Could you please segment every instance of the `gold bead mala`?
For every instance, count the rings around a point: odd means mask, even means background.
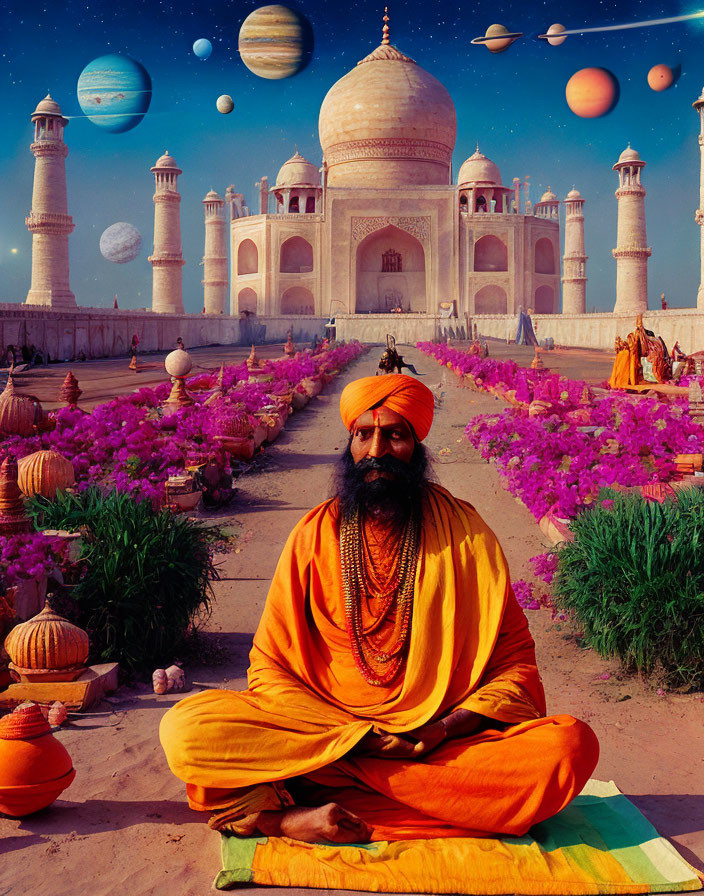
[[[374,572],[361,513],[357,510],[342,518],[340,532],[340,554],[345,603],[346,625],[355,662],[362,675],[369,684],[376,686],[387,686],[397,675],[406,658],[412,618],[415,576],[419,554],[420,528],[419,513],[410,513],[394,556],[390,562],[390,573],[386,583],[381,585]],[[375,636],[395,609],[396,613],[390,648],[382,649],[373,641]],[[379,613],[369,626],[365,627],[362,616],[362,602],[370,597],[376,597],[381,603]]]

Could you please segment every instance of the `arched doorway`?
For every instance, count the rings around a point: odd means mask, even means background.
[[[300,236],[295,236],[288,239],[282,244],[280,252],[280,273],[308,273],[313,271],[313,250],[311,244]]]
[[[252,313],[257,313],[257,294],[254,289],[248,287],[241,290],[238,295],[238,313],[245,311]]]
[[[237,256],[237,274],[240,275],[258,273],[258,251],[254,242],[250,239],[245,239],[239,244]]]
[[[537,242],[535,248],[535,263],[534,268],[536,273],[551,274],[555,274],[555,255],[552,242],[546,238],[540,238]]]
[[[474,300],[474,314],[507,314],[507,296],[505,290],[501,287],[494,284],[483,286],[476,294]]]
[[[427,308],[425,277],[425,254],[423,246],[415,237],[394,225],[387,226],[368,235],[358,246],[356,260],[356,296],[355,313],[384,313],[400,306],[404,311],[425,312]]]
[[[474,271],[479,272],[503,272],[508,270],[508,254],[506,245],[496,236],[490,234],[480,238],[475,244],[474,253]]]
[[[315,302],[312,292],[307,288],[299,286],[294,286],[286,289],[281,298],[281,308],[280,310],[282,315],[313,315]]]
[[[535,314],[550,314],[554,313],[554,291],[552,287],[544,285],[537,288],[535,295]]]

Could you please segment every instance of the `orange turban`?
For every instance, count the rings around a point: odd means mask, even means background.
[[[348,384],[343,391],[340,400],[340,413],[345,426],[349,431],[358,417],[366,411],[376,407],[384,406],[404,417],[412,427],[417,437],[421,442],[427,436],[433,420],[434,402],[433,393],[419,381],[405,374],[388,374],[362,378]]]

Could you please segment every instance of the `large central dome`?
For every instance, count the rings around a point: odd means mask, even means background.
[[[451,159],[456,137],[456,113],[450,94],[438,80],[390,44],[386,35],[381,45],[332,86],[322,103],[319,119],[319,136],[328,170],[328,185],[332,187],[367,187],[385,188],[410,185],[448,185],[451,181]]]

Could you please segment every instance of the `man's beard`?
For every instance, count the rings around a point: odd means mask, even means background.
[[[381,514],[396,527],[403,528],[411,515],[415,517],[420,511],[424,488],[428,480],[429,463],[425,449],[421,443],[417,443],[409,463],[388,455],[377,458],[365,458],[355,464],[349,444],[337,464],[334,483],[335,493],[339,501],[342,514],[346,517],[358,511],[361,515],[369,511]],[[374,470],[378,475],[370,481],[366,481],[367,475]]]

